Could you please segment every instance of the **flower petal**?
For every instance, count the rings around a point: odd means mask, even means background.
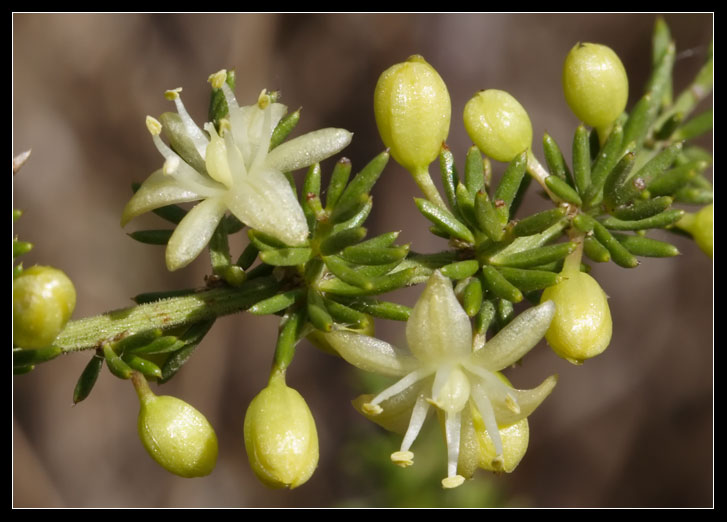
[[[226,210],[221,198],[210,198],[197,205],[191,210],[187,214],[177,226],[168,243],[166,251],[166,263],[169,270],[174,271],[187,265],[195,259],[207,244],[224,214]]]
[[[150,211],[167,205],[198,200],[205,198],[202,194],[183,185],[177,179],[164,174],[160,169],[151,175],[141,186],[124,208],[121,220],[121,227],[125,226],[133,218]]]
[[[474,427],[471,409],[475,407],[470,404],[462,410],[461,415],[460,446],[457,469],[457,473],[468,479],[471,478],[478,467],[480,459],[480,444],[478,438],[478,434]]]
[[[353,134],[344,129],[328,128],[311,132],[283,143],[268,153],[266,164],[283,172],[293,171],[321,161],[339,152],[351,142]]]
[[[528,390],[519,390],[512,388],[509,389],[509,394],[518,406],[517,412],[509,405],[507,401],[500,401],[492,400],[492,405],[497,421],[499,427],[507,426],[515,423],[529,416],[542,402],[552,391],[557,382],[557,376],[553,375],[545,379],[538,387]],[[491,392],[479,383],[473,384],[473,396],[480,394],[488,395],[492,398]]]
[[[413,354],[425,364],[440,362],[459,358],[472,352],[472,329],[470,320],[459,303],[454,293],[451,281],[437,270],[431,275],[426,287],[414,307],[406,326],[406,336],[409,347]]]
[[[237,179],[234,187],[228,191],[225,197],[225,202],[232,213],[241,221],[251,227],[276,238],[291,246],[299,246],[306,242],[309,232],[305,217],[298,201],[288,181],[282,173],[271,168],[253,170],[245,179]]]
[[[330,344],[346,361],[362,370],[390,376],[403,376],[415,370],[419,365],[415,358],[384,341],[368,336],[348,331],[335,331],[323,335]]]
[[[414,406],[418,398],[424,394],[425,390],[430,389],[432,378],[428,378],[381,402],[382,412],[376,415],[372,415],[364,410],[364,404],[369,404],[375,396],[370,394],[362,395],[355,399],[352,403],[355,409],[370,420],[376,423],[385,429],[399,434],[404,435],[408,429],[410,422]]]
[[[491,339],[485,343],[484,347],[476,351],[472,356],[471,361],[476,364],[491,371],[498,371],[515,363],[534,347],[543,337],[555,314],[555,306],[551,300],[531,308],[522,313],[514,319]]]

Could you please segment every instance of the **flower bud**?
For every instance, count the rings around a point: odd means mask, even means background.
[[[51,344],[65,326],[75,308],[76,296],[74,285],[64,272],[50,266],[34,266],[22,271],[13,281],[13,344],[28,349],[43,348]]]
[[[464,111],[464,124],[471,141],[486,155],[498,161],[505,162],[510,162],[519,154],[531,147],[532,141],[532,127],[528,114],[519,102],[507,92],[493,89],[478,92],[466,105]]]
[[[182,477],[189,478],[205,476],[211,473],[215,466],[218,453],[218,444],[215,432],[205,417],[197,410],[183,401],[171,396],[157,396],[150,390],[146,381],[139,373],[133,373],[132,380],[140,399],[141,406],[138,418],[138,431],[142,444],[154,460],[168,471]]]
[[[562,79],[564,92],[567,103],[578,118],[589,126],[596,128],[608,127],[625,109],[628,97],[628,78],[622,62],[613,50],[604,45],[589,43],[578,43],[571,50],[565,60]]]
[[[541,303],[551,299],[556,305],[555,315],[545,335],[546,340],[557,354],[572,363],[578,364],[603,352],[610,343],[612,332],[612,321],[606,295],[598,283],[591,276],[576,269],[562,272],[563,278],[561,282],[544,290],[541,299]]]
[[[251,467],[260,481],[269,487],[278,488],[286,487],[293,489],[305,483],[315,470],[319,458],[318,438],[314,419],[303,397],[295,390],[286,386],[283,374],[274,375],[268,385],[252,401],[246,413],[244,424],[244,434],[245,446]]]
[[[417,171],[425,168],[437,158],[442,144],[448,136],[451,114],[451,104],[446,85],[435,69],[419,55],[413,55],[405,62],[394,65],[382,73],[376,87],[374,97],[374,112],[379,132],[384,143],[390,150],[392,156],[409,171]]]

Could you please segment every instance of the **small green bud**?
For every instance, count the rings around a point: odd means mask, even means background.
[[[210,474],[215,466],[218,453],[218,442],[215,432],[205,417],[197,410],[185,402],[172,396],[158,396],[153,393],[142,375],[136,372],[132,376],[132,381],[139,396],[141,406],[138,418],[138,430],[141,441],[144,447],[154,460],[169,472],[185,478],[202,477]]]
[[[424,169],[438,157],[442,144],[447,138],[449,130],[451,114],[451,103],[447,87],[435,69],[419,55],[413,55],[405,62],[394,65],[382,73],[376,87],[374,97],[374,112],[379,132],[385,145],[390,148],[391,155],[410,172]]]
[[[50,266],[34,266],[24,270],[13,280],[13,344],[28,349],[36,349],[45,347],[51,344],[65,326],[75,308],[76,296],[74,285],[64,272]]]
[[[283,374],[277,374],[272,377],[270,383],[253,400],[247,410],[244,423],[244,441],[250,464],[258,479],[267,486],[275,488],[295,488],[305,483],[311,476],[317,466],[319,455],[318,438],[314,419],[303,397],[294,389],[287,387]]]
[[[519,102],[507,92],[493,89],[478,92],[466,105],[464,111],[464,124],[470,138],[484,154],[498,161],[505,162],[510,162],[519,154],[529,149],[532,143],[532,127],[528,114]]]
[[[606,127],[615,121],[625,109],[628,97],[628,78],[622,62],[613,50],[604,45],[589,43],[578,43],[571,50],[565,60],[562,79],[564,92],[567,103],[578,118],[589,126],[596,128]]]
[[[557,354],[572,363],[578,364],[603,352],[610,343],[612,332],[612,320],[606,294],[594,278],[576,269],[563,270],[561,282],[544,290],[541,299],[541,303],[551,299],[556,305],[555,315],[545,335],[546,340]]]
[[[706,206],[695,214],[687,214],[675,225],[678,227],[690,233],[701,250],[711,258],[713,258],[713,203]]]

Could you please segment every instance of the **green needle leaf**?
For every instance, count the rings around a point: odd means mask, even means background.
[[[349,179],[352,167],[350,159],[344,157],[339,160],[334,167],[328,187],[326,197],[326,210],[329,211],[333,209],[344,191]]]
[[[172,354],[166,361],[162,367],[162,376],[159,384],[169,381],[181,368],[189,359],[198,345],[211,328],[215,321],[214,319],[197,323],[188,328],[179,338],[185,342],[185,346]]]
[[[288,291],[263,300],[250,307],[248,311],[256,315],[262,315],[273,314],[286,309],[299,300],[306,291],[303,289],[300,288]]]
[[[484,282],[485,288],[495,296],[512,302],[520,302],[523,298],[522,292],[505,278],[496,268],[487,265],[482,268],[482,272],[484,277]]]
[[[523,151],[510,162],[504,173],[493,198],[498,212],[501,216],[501,223],[506,224],[510,217],[510,208],[521,184],[527,167],[527,151]],[[504,205],[499,204],[501,200]]]
[[[315,328],[324,332],[330,332],[333,327],[333,319],[326,308],[322,297],[314,288],[309,288],[307,295],[307,316],[309,321]]]
[[[456,197],[456,188],[459,184],[459,178],[454,161],[454,157],[451,151],[447,145],[443,143],[439,158],[440,169],[442,176],[442,180],[445,193],[448,202],[456,217],[462,217],[458,215],[458,207]]]
[[[575,133],[573,145],[573,171],[575,186],[579,195],[585,195],[591,183],[591,159],[589,137],[589,132],[583,125],[579,125]]]
[[[389,152],[383,152],[377,156],[357,174],[354,178],[348,185],[332,211],[331,218],[332,222],[337,223],[348,219],[358,212],[362,201],[368,200],[368,194],[371,190],[381,174],[389,159]]]
[[[137,231],[127,234],[133,239],[144,244],[157,245],[166,245],[174,231],[172,230],[163,229],[161,230],[145,230]]]
[[[465,173],[465,185],[472,197],[480,190],[484,188],[484,166],[481,154],[477,146],[473,145],[468,151],[466,156]]]
[[[671,257],[679,255],[677,247],[669,243],[637,235],[614,234],[614,237],[628,250],[634,255],[646,257]]]
[[[602,225],[611,230],[644,230],[652,228],[664,228],[674,224],[683,217],[685,211],[678,209],[671,209],[647,218],[633,221],[625,221],[610,217],[602,221]]]
[[[566,180],[571,178],[565,159],[559,147],[553,138],[545,132],[543,139],[543,146],[545,158],[550,173],[565,181]]]
[[[97,351],[88,363],[78,380],[74,389],[73,398],[74,405],[86,399],[90,394],[95,384],[103,366],[104,358],[102,354]]]
[[[292,247],[275,250],[260,251],[260,258],[265,264],[276,266],[292,266],[305,264],[312,257],[312,250],[307,247],[302,247],[298,248]]]
[[[576,243],[572,242],[565,242],[531,249],[520,252],[508,254],[504,254],[500,253],[489,258],[489,262],[493,265],[498,266],[507,266],[515,268],[528,268],[535,267],[565,258],[566,256],[574,251],[576,247]]]
[[[474,237],[472,233],[463,223],[458,220],[449,212],[423,198],[415,198],[415,204],[421,213],[436,226],[447,232],[450,236],[470,243],[474,243]]]
[[[507,267],[498,267],[497,270],[511,283],[523,292],[530,292],[543,289],[556,284],[561,280],[561,276],[557,273],[549,271],[541,270],[526,269]]]
[[[372,316],[390,320],[407,321],[412,309],[406,306],[386,301],[383,301],[367,297],[352,297],[340,295],[330,295],[331,300],[342,303],[351,308],[361,312]]]
[[[582,206],[582,201],[577,191],[566,182],[555,176],[552,175],[545,178],[545,184],[555,195],[563,201],[578,206]]]
[[[461,280],[472,276],[478,272],[479,268],[479,263],[475,260],[466,260],[453,263],[443,266],[440,270],[442,274],[454,280]]]

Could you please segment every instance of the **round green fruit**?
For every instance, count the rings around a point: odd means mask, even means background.
[[[606,127],[613,123],[625,109],[628,97],[628,78],[622,62],[613,50],[604,45],[589,43],[578,43],[571,49],[564,62],[562,81],[566,101],[576,116],[586,124],[597,129]]]
[[[382,73],[375,88],[374,101],[374,113],[380,136],[396,161],[410,171],[418,171],[425,168],[438,157],[442,144],[448,136],[451,114],[451,102],[446,85],[435,69],[419,55],[413,55],[405,62],[394,65]]]
[[[498,161],[505,162],[510,162],[518,155],[532,146],[532,126],[528,115],[524,108],[515,98],[505,91],[491,89],[478,92],[466,105],[464,111],[464,124],[468,134],[475,145],[486,155]]]
[[[38,349],[51,345],[72,315],[76,301],[76,294],[73,282],[60,270],[47,266],[34,266],[24,270],[13,280],[13,345],[28,349]]]
[[[215,466],[218,454],[218,442],[214,430],[205,417],[197,410],[185,402],[172,396],[156,396],[150,391],[140,394],[141,406],[138,418],[138,431],[142,444],[155,461],[168,471],[184,478],[202,477],[211,473]]]
[[[558,355],[573,363],[578,364],[603,352],[609,344],[612,336],[612,320],[606,294],[595,280],[588,274],[578,271],[563,272],[563,281],[544,290],[541,299],[541,303],[551,299],[556,305],[555,315],[545,336],[548,343]]]

